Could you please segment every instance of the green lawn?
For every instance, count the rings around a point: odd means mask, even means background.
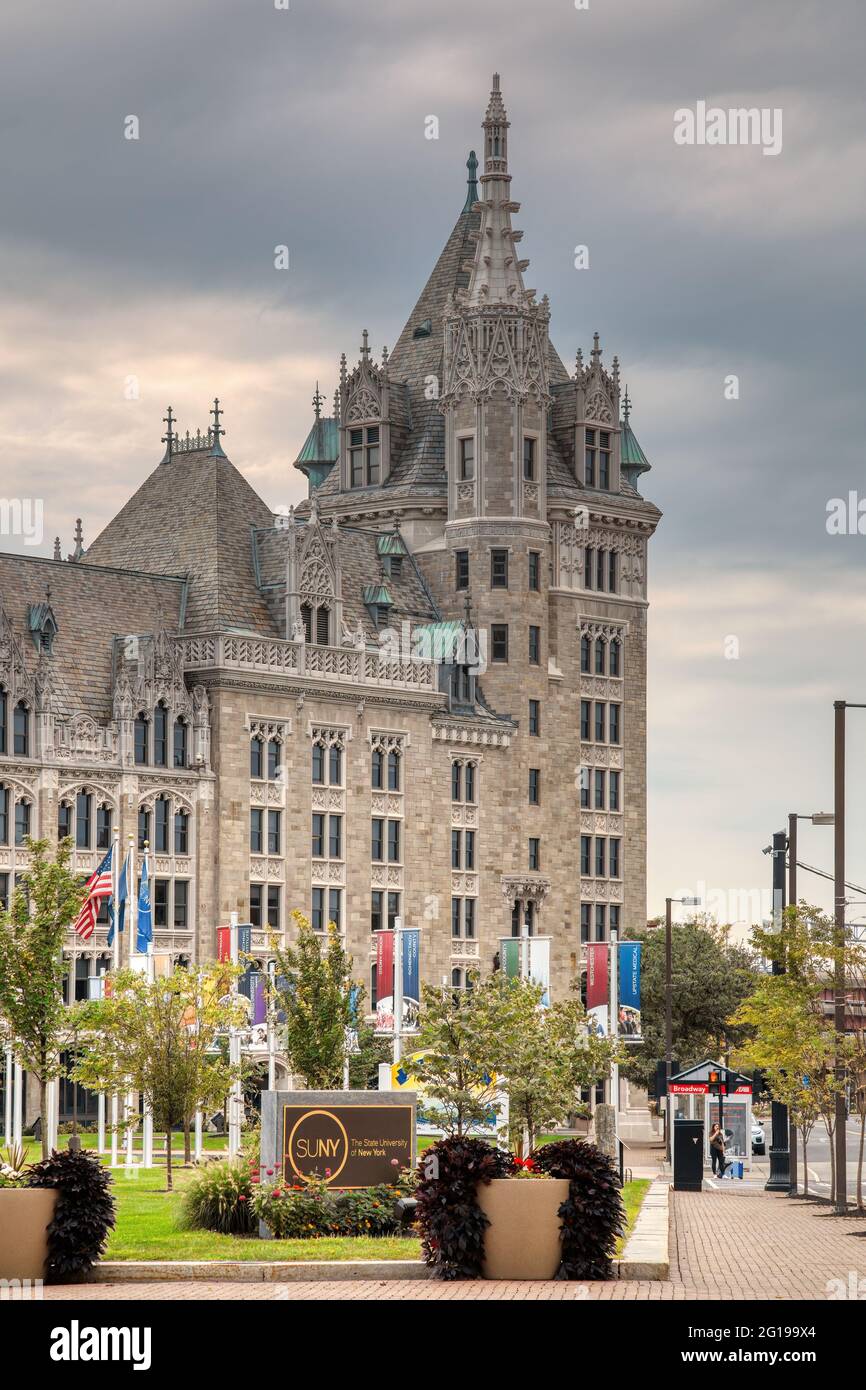
[[[223,1135],[205,1135],[203,1139],[203,1150],[208,1153],[218,1153],[227,1151],[227,1137]],[[24,1141],[28,1161],[38,1160],[41,1156],[41,1144],[31,1136],[25,1136]],[[154,1136],[154,1161],[165,1163],[164,1135],[158,1134]],[[97,1133],[86,1132],[79,1135],[83,1149],[95,1150],[97,1146]],[[175,1158],[183,1158],[183,1136],[176,1133],[173,1137],[172,1153]],[[138,1155],[142,1152],[143,1143],[140,1130],[133,1135],[133,1152]],[[119,1158],[122,1163],[125,1152],[124,1135],[118,1137],[118,1148]],[[57,1146],[61,1151],[67,1147],[69,1135],[62,1134],[58,1138]],[[110,1149],[110,1134],[106,1134],[106,1141]],[[107,1162],[110,1155],[103,1155],[103,1161]]]
[[[369,1259],[417,1259],[421,1250],[416,1238],[392,1237],[366,1238],[327,1237],[305,1240],[263,1241],[255,1237],[231,1237],[203,1231],[184,1231],[176,1228],[184,1187],[194,1170],[181,1170],[175,1174],[176,1190],[170,1194],[164,1192],[164,1174],[158,1170],[141,1171],[137,1176],[128,1176],[118,1169],[113,1175],[113,1189],[118,1209],[117,1225],[111,1236],[105,1258],[113,1260],[332,1260]]]
[[[638,1179],[624,1184],[622,1194],[626,1212],[626,1229],[624,1234],[617,1243],[617,1255],[621,1255],[626,1241],[630,1234],[650,1184],[650,1179]]]

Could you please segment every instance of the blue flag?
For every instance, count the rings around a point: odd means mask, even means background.
[[[109,904],[109,913],[110,925],[107,939],[109,947],[113,944],[115,928],[122,934],[124,930],[126,905],[128,895],[129,873],[129,852],[121,868],[118,884],[117,903],[112,895]]]
[[[152,914],[147,857],[145,857],[142,867],[142,872],[139,887],[137,918],[136,952],[144,955],[153,939]]]

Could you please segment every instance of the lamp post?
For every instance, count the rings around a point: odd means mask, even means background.
[[[666,1154],[669,1163],[671,1159],[672,1145],[672,1119],[670,1097],[670,1083],[672,1071],[673,1039],[672,1008],[673,997],[672,978],[672,904],[676,903],[688,906],[700,906],[702,900],[698,897],[686,897],[676,898],[668,897],[665,901],[666,906],[665,913],[665,1068],[666,1082],[665,1115]]]
[[[770,1150],[770,1171],[764,1190],[789,1192],[790,1187],[789,1119],[787,1105],[772,1099],[772,1128]],[[788,838],[784,830],[773,834],[771,851],[772,857],[772,880],[773,898],[772,913],[773,931],[779,934],[783,933],[785,901],[785,860]],[[772,960],[772,975],[781,975],[785,973],[786,965],[782,949]]]

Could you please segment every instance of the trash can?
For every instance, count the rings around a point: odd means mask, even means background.
[[[673,1158],[674,1190],[701,1191],[703,1180],[704,1154],[703,1150],[704,1130],[703,1121],[690,1119],[679,1118],[674,1121],[673,1142]]]

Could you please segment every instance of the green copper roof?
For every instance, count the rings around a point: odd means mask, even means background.
[[[301,467],[306,463],[336,462],[339,456],[339,433],[336,419],[328,417],[316,419],[296,460],[296,466]]]
[[[401,556],[407,553],[406,548],[399,534],[395,532],[391,531],[379,535],[377,539],[377,553],[380,555],[394,555]]]
[[[651,466],[644,453],[630,425],[625,420],[622,424],[621,443],[621,452],[622,468],[631,469],[636,475],[650,470]]]
[[[368,605],[385,606],[393,606],[393,600],[388,589],[385,585],[367,585],[364,590],[364,603]]]

